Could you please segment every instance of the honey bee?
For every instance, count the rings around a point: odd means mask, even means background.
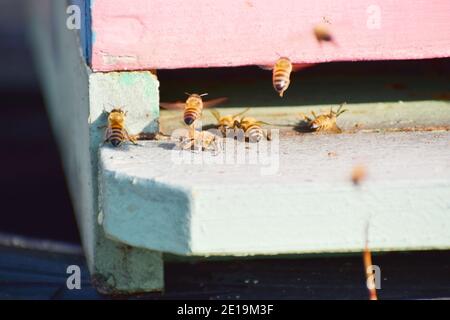
[[[283,97],[285,92],[288,88],[290,84],[290,77],[292,72],[295,72],[308,67],[314,65],[310,63],[299,63],[293,64],[289,58],[285,57],[281,57],[277,59],[274,65],[267,66],[265,65],[260,65],[259,68],[266,70],[272,70],[272,84],[275,90],[279,95],[281,97]]]
[[[268,125],[268,123],[261,121],[256,120],[255,118],[249,117],[244,117],[239,121],[235,120],[235,122],[234,127],[239,128],[243,130],[246,138],[251,142],[258,142],[264,138],[270,139],[269,135],[265,134],[265,133],[261,126],[264,125]]]
[[[210,110],[212,114],[215,118],[217,121],[217,128],[222,132],[223,136],[225,136],[228,129],[233,129],[235,126],[236,120],[238,124],[239,123],[241,119],[240,117],[250,110],[250,108],[246,108],[245,110],[239,113],[231,115],[221,116],[220,112],[216,110]]]
[[[188,136],[180,136],[180,147],[184,150],[191,149],[195,149],[197,148],[203,151],[210,150],[216,152],[220,150],[220,137],[210,132],[206,131],[199,131],[193,130],[195,131],[189,131]]]
[[[327,24],[328,23],[321,23],[317,25],[316,25],[313,30],[316,40],[320,43],[324,42],[328,42],[336,44],[331,32]]]
[[[276,62],[273,69],[272,80],[274,89],[278,93],[280,97],[283,97],[284,93],[288,88],[290,84],[290,75],[293,70],[293,66],[289,58],[284,57],[280,57]]]
[[[184,109],[184,113],[183,118],[185,124],[189,126],[194,124],[195,121],[201,118],[204,107],[205,108],[211,107],[224,102],[228,98],[219,98],[207,101],[203,101],[202,97],[208,95],[207,93],[199,94],[195,94],[185,93],[189,96],[185,102],[163,103],[160,104],[162,108],[167,109]]]
[[[354,185],[360,185],[362,181],[366,178],[367,174],[366,168],[364,166],[360,165],[355,165],[357,166],[353,167],[351,175],[351,179]]]
[[[342,131],[337,125],[336,121],[339,116],[343,113],[349,110],[341,108],[345,105],[345,103],[340,105],[340,106],[336,112],[330,108],[330,112],[326,114],[321,114],[317,116],[314,111],[311,112],[314,117],[314,120],[304,115],[301,115],[307,120],[309,129],[314,131],[321,132],[341,133]]]
[[[368,290],[369,296],[369,300],[378,300],[375,279],[372,270],[373,265],[372,260],[372,256],[371,251],[369,247],[369,223],[366,224],[365,233],[365,246],[363,252],[363,262],[366,278],[366,283]]]
[[[111,111],[108,116],[108,124],[106,128],[104,143],[109,142],[115,147],[120,146],[123,142],[128,141],[136,145],[136,138],[130,135],[125,127],[125,122],[126,112],[119,108],[116,108]]]

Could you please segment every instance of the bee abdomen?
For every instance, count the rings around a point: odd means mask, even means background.
[[[200,107],[187,107],[184,113],[184,122],[188,125],[190,125],[196,120],[200,117],[201,111],[202,111]]]
[[[285,91],[288,87],[290,82],[290,74],[289,70],[281,69],[277,68],[274,70],[273,77],[273,85],[275,90],[280,93]]]
[[[264,133],[263,130],[260,126],[254,125],[252,126],[250,126],[247,130],[247,135],[250,142],[258,142],[264,137]]]
[[[110,136],[108,138],[112,145],[115,147],[119,146],[124,142],[125,138],[123,130],[121,127],[112,127]]]

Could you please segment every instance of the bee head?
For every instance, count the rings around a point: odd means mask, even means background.
[[[193,106],[199,106],[201,103],[202,105],[202,97],[206,95],[207,95],[207,93],[203,94],[192,94],[186,93],[188,96],[186,103]]]
[[[119,124],[124,122],[126,114],[127,113],[120,108],[114,108],[116,109],[112,109],[110,113],[109,112],[108,121],[111,123],[119,123]]]
[[[280,57],[276,62],[276,66],[277,68],[288,69],[292,68],[292,64],[289,58],[285,57]]]
[[[219,121],[218,121],[221,126],[229,127],[233,127],[235,123],[236,120],[230,115],[226,115],[228,116],[224,116],[220,117]]]

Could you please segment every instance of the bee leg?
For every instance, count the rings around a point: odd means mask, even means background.
[[[302,116],[302,120],[309,122],[313,121],[312,120],[311,118],[307,116],[303,113],[298,114],[300,115],[301,118]]]
[[[135,145],[138,145],[137,141],[136,136],[132,135],[130,135],[126,129],[123,129],[124,134],[126,139],[130,142]]]
[[[266,130],[265,134],[264,132],[265,138],[269,141],[273,140],[272,139],[271,132],[268,130]]]
[[[187,150],[192,148],[193,142],[193,140],[190,140],[186,142],[186,140],[185,140],[183,141],[182,141],[180,145],[183,150]]]
[[[129,141],[135,145],[138,145],[137,140],[135,136],[131,137],[130,135],[129,140]]]
[[[221,151],[223,150],[222,140],[218,141],[214,141],[213,144],[214,142],[214,147],[216,151],[216,155]]]
[[[317,116],[315,112],[313,111],[311,111],[311,113],[314,117],[314,119],[317,119]]]

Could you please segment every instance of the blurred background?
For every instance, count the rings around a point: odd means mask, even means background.
[[[31,238],[40,238],[75,243],[80,242],[73,212],[64,176],[62,166],[46,113],[45,106],[27,39],[25,18],[26,0],[0,0],[0,86],[2,129],[2,141],[0,164],[2,169],[0,191],[2,214],[0,226],[0,234],[14,234]]]

